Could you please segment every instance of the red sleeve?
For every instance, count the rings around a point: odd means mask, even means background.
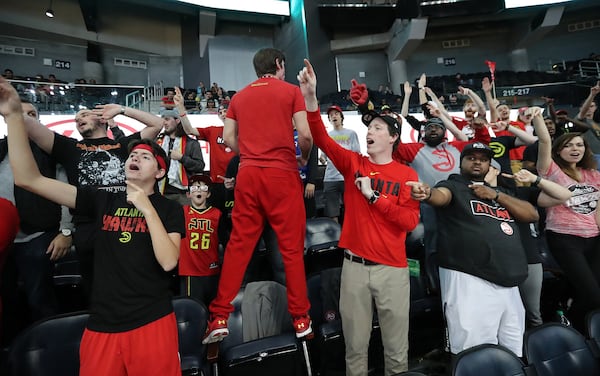
[[[480,128],[476,128],[475,131],[473,139],[467,143],[475,142],[479,142],[483,143],[487,145],[491,140],[491,139],[488,128],[486,127],[482,127]]]
[[[403,177],[399,180],[402,184],[400,192],[396,201],[392,196],[388,196],[381,194],[380,198],[373,205],[374,209],[380,212],[383,217],[396,226],[398,232],[411,232],[417,225],[420,217],[420,202],[412,199],[410,187],[405,184],[408,181],[418,181],[418,176],[415,170],[409,167],[403,165],[399,165],[399,174]]]
[[[358,153],[348,150],[339,145],[329,136],[324,125],[319,111],[307,112],[310,130],[312,135],[314,144],[325,153],[339,171],[344,175],[344,171],[348,171],[348,168],[351,168],[351,159],[349,155]]]
[[[196,128],[196,129],[198,133],[197,139],[200,140],[209,140],[210,136],[209,127],[205,127],[203,128]]]
[[[394,160],[399,161],[397,162],[408,164],[412,163],[415,157],[419,151],[424,145],[421,143],[404,143],[400,142],[396,150],[394,151],[393,156]]]

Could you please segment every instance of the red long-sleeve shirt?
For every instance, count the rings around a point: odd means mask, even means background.
[[[405,244],[406,234],[415,228],[419,220],[419,202],[410,198],[410,187],[404,184],[408,181],[418,181],[417,173],[411,168],[395,161],[385,164],[375,164],[359,153],[344,149],[328,136],[322,121],[320,112],[308,112],[308,119],[314,142],[331,160],[344,177],[345,185],[344,199],[345,209],[344,223],[339,243],[340,247],[349,249],[357,255],[378,263],[399,267],[407,267]],[[373,189],[380,192],[381,196],[374,204],[370,204],[354,183],[356,171],[363,176],[370,176]]]

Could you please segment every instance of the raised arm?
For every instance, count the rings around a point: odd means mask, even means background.
[[[426,85],[426,76],[424,72],[420,77],[418,81],[418,86],[419,104],[421,105],[428,102],[427,96],[425,91]]]
[[[577,115],[577,119],[584,119],[593,101],[596,96],[600,91],[600,81],[597,81],[596,85],[590,88],[590,92],[588,96],[585,100],[580,109],[580,110]]]
[[[443,122],[449,132],[450,131],[452,133],[456,140],[463,141],[468,141],[468,136],[461,132],[458,128],[452,121],[449,115],[445,110],[441,110],[433,105],[427,104],[428,108],[430,112],[433,116],[438,117]]]
[[[497,110],[498,100],[493,98],[492,93],[492,85],[488,77],[484,77],[482,81],[482,89],[484,93],[490,114],[490,121],[493,122],[498,121],[499,117]]]
[[[435,103],[439,112],[449,119],[451,118],[450,114],[446,111],[445,106],[441,102],[437,96],[430,87],[425,87],[424,90],[431,100],[431,101]]]
[[[533,112],[532,123],[539,140],[537,167],[538,172],[542,175],[546,174],[552,161],[551,153],[552,145],[552,141],[539,108],[535,107]]]
[[[107,104],[96,106],[94,113],[101,116],[105,120],[111,119],[118,115],[123,115],[136,120],[147,126],[140,131],[141,138],[155,139],[160,132],[163,126],[163,122],[161,118],[148,112],[129,107],[125,107],[117,104]]]
[[[409,108],[410,96],[412,93],[412,88],[411,84],[407,81],[405,81],[404,86],[404,96],[401,109],[401,116],[405,118],[408,114]]]
[[[486,116],[486,111],[485,106],[483,102],[479,96],[471,89],[466,88],[461,86],[459,86],[459,91],[458,93],[469,97],[477,107],[477,111],[480,116]]]
[[[180,115],[180,120],[183,128],[186,134],[190,135],[199,136],[199,133],[196,128],[193,127],[187,115],[186,110],[184,103],[184,99],[180,88],[176,86],[175,89],[175,93],[176,93],[174,97],[175,107]]]
[[[13,173],[15,184],[29,191],[62,205],[74,208],[76,199],[76,188],[68,184],[41,175],[32,153],[24,123],[24,118],[18,93],[10,83],[0,76],[0,113],[4,118],[7,125],[8,135],[8,154]]]
[[[515,142],[515,146],[520,146],[533,144],[538,138],[517,127],[512,125],[506,121],[500,121],[491,124],[494,130],[500,130],[498,131],[506,130],[514,134],[517,138]]]

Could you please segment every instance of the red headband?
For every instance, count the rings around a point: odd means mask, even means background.
[[[166,164],[165,160],[162,156],[155,154],[151,146],[146,144],[138,144],[132,148],[132,151],[139,149],[145,150],[150,152],[154,156],[157,161],[159,166],[164,170],[166,171]]]

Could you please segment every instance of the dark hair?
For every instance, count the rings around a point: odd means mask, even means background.
[[[34,103],[30,100],[26,98],[20,98],[22,104],[30,104],[35,110],[36,111],[38,120],[39,120],[39,110],[35,103]]]
[[[272,48],[263,48],[257,52],[254,56],[253,61],[254,68],[258,78],[266,74],[275,74],[277,70],[277,65],[276,61],[279,60],[281,63],[285,61],[285,56],[280,50]]]
[[[170,164],[170,161],[166,153],[159,144],[152,140],[148,139],[140,139],[138,140],[134,140],[129,143],[127,149],[129,155],[132,149],[138,145],[144,144],[150,146],[152,149],[152,153],[155,157],[158,156],[163,158],[165,162],[166,166],[165,173],[163,177],[157,180],[158,181],[162,180],[163,178],[167,176]],[[157,161],[157,167],[161,168]]]
[[[560,157],[560,152],[568,142],[577,137],[581,137],[584,143],[585,151],[583,157],[575,166],[579,168],[589,170],[597,170],[597,163],[592,153],[586,140],[583,138],[581,133],[577,132],[563,134],[553,142],[552,149],[552,158],[556,164],[560,167],[563,172],[574,180],[579,181],[577,177],[576,171],[574,171],[566,161]]]

